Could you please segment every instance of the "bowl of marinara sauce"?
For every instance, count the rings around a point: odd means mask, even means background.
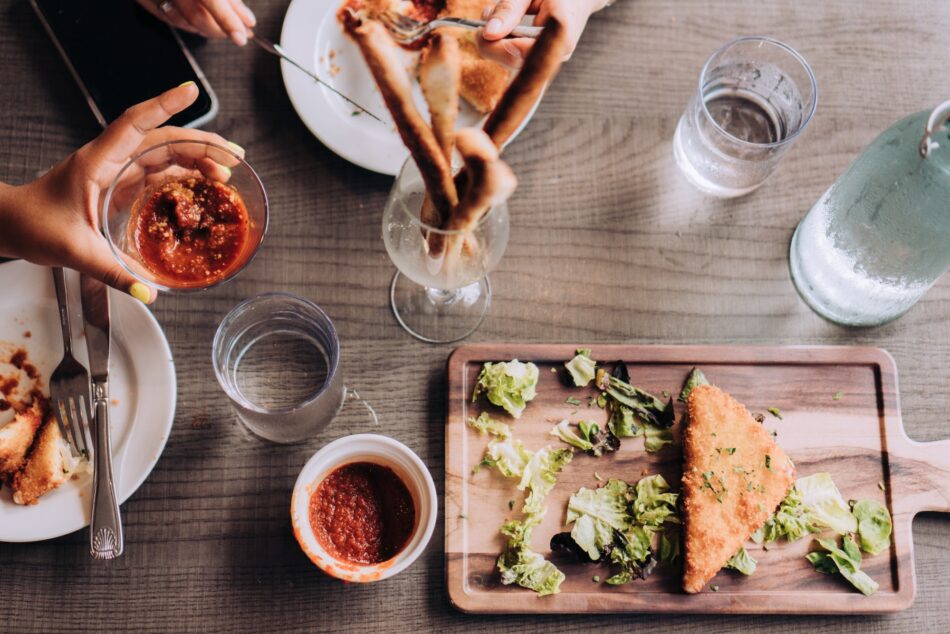
[[[231,279],[250,263],[265,236],[268,219],[268,203],[266,193],[257,174],[235,149],[197,140],[178,140],[150,147],[131,159],[118,173],[104,196],[101,217],[102,230],[118,262],[135,277],[160,291],[175,292],[203,290]]]
[[[291,503],[291,516],[295,537],[306,555],[327,574],[345,581],[366,583],[385,579],[398,573],[414,562],[425,549],[433,532],[437,515],[437,496],[430,472],[418,456],[402,443],[383,435],[359,434],[340,438],[321,449],[307,462],[296,482]]]

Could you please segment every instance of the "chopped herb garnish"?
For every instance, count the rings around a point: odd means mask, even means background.
[[[751,481],[749,481],[748,483],[747,481],[747,486],[746,488],[748,492],[751,492],[753,489],[753,485]]]
[[[769,407],[767,411],[772,415],[777,418],[781,420],[783,419],[781,412],[778,407]]]
[[[721,454],[733,455],[735,453],[736,449],[735,447],[730,447],[726,448],[717,448],[716,451]]]
[[[832,397],[834,401],[838,401],[842,399],[844,397],[844,393],[842,390],[838,390]]]
[[[595,575],[592,577],[592,581],[595,583],[599,583],[600,581],[600,577],[599,575]]]
[[[772,467],[771,464],[772,460],[770,455],[766,453],[765,460],[765,468],[769,470],[770,471],[772,471]]]
[[[670,393],[668,390],[664,390],[660,393],[662,394],[663,398],[669,398],[671,394]]]
[[[360,111],[353,111],[352,113],[351,111],[351,116],[358,116],[362,114]]]
[[[580,406],[582,402],[578,399],[572,396],[565,398],[565,403],[575,406]]]
[[[468,517],[469,516],[465,513],[460,513],[458,516],[459,519],[467,519]]]
[[[512,499],[508,501],[508,506],[509,510],[513,510],[515,503],[516,502]]]
[[[878,488],[882,491],[886,491],[886,489],[885,485],[883,481],[880,481],[878,484]]]
[[[711,480],[714,473],[713,471],[706,471],[701,474],[704,482],[703,488],[708,488],[715,496],[717,502],[722,503],[722,494],[725,490],[723,486],[722,490],[716,489]],[[722,480],[719,478],[720,485],[722,485]]]
[[[719,590],[719,586],[717,585],[712,585],[711,584],[710,589],[712,592],[718,592]]]

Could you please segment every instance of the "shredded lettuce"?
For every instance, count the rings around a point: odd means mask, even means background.
[[[801,496],[810,525],[814,528],[830,528],[839,534],[854,533],[857,529],[857,521],[832,480],[829,473],[819,473],[797,480],[795,485]]]
[[[753,533],[752,540],[757,543],[770,543],[782,538],[792,541],[797,540],[812,532],[816,532],[817,528],[810,523],[802,497],[796,485],[793,486],[778,508],[762,527]]]
[[[870,554],[875,555],[888,548],[890,544],[890,538],[892,531],[892,521],[886,506],[877,501],[864,499],[851,502],[852,512],[857,521],[857,531],[859,536],[861,549]]]
[[[536,395],[536,387],[540,372],[534,363],[522,363],[516,359],[508,362],[485,363],[478,377],[473,394],[473,402],[477,399],[480,394],[485,393],[489,401],[495,405],[504,408],[513,418],[519,418],[527,405]]]
[[[526,449],[520,440],[510,438],[505,440],[495,439],[489,442],[483,462],[488,465],[494,467],[504,476],[514,478],[522,478],[526,467],[533,457],[532,452]]]
[[[528,495],[525,500],[523,509],[526,514],[543,514],[543,500],[555,485],[557,476],[563,467],[571,461],[574,452],[570,449],[553,449],[548,446],[536,451],[524,468],[518,489],[522,491],[528,490]]]
[[[469,426],[483,434],[487,433],[505,439],[511,438],[511,428],[506,424],[491,418],[487,413],[483,412],[476,418],[470,417],[467,422]]]
[[[570,497],[567,508],[567,524],[575,523],[570,534],[577,545],[588,554],[591,560],[600,560],[604,552],[613,544],[613,530],[623,531],[629,529],[630,519],[627,511],[628,503],[628,485],[623,481],[611,479],[603,487],[596,489],[582,488]]]
[[[878,588],[878,584],[860,569],[862,559],[859,548],[851,535],[846,535],[842,541],[842,547],[839,547],[834,539],[816,539],[817,543],[827,552],[815,551],[806,555],[806,559],[813,564],[816,570],[825,574],[832,574],[836,572],[842,576],[866,596],[873,594]]]
[[[636,485],[636,496],[631,506],[635,522],[641,525],[650,533],[655,533],[665,524],[679,524],[680,520],[677,513],[678,494],[669,492],[669,485],[661,474],[642,478]]]
[[[533,528],[540,522],[540,517],[529,515],[525,521],[513,520],[506,522],[501,529],[501,533],[509,538],[505,550],[498,558],[497,565],[503,584],[508,585],[515,583],[521,586],[535,591],[540,597],[558,593],[565,576],[554,564],[544,559],[544,557],[530,549],[530,539]]]
[[[580,387],[586,387],[595,377],[596,363],[590,356],[591,352],[590,349],[577,349],[576,356],[569,361],[564,363],[564,366],[570,375],[575,386]]]
[[[632,409],[616,401],[610,401],[610,416],[607,425],[610,432],[618,438],[631,437],[639,436],[643,434],[643,429],[637,425]]]
[[[662,428],[647,424],[645,428],[644,446],[646,451],[652,453],[659,452],[663,447],[674,444],[673,435],[670,429]]]
[[[725,568],[735,570],[747,576],[755,572],[757,565],[757,561],[749,555],[745,548],[741,547],[730,559],[725,565]]]
[[[627,532],[616,532],[617,543],[610,552],[611,563],[620,567],[620,571],[607,578],[605,582],[611,585],[621,585],[629,582],[636,578],[645,579],[652,571],[656,564],[651,545],[651,537],[642,527],[634,526]]]
[[[584,421],[579,421],[577,425],[578,429],[577,434],[571,429],[569,421],[563,419],[551,430],[550,434],[569,444],[597,457],[609,452],[616,451],[620,445],[619,439],[609,432],[603,434],[598,425],[592,422]]]

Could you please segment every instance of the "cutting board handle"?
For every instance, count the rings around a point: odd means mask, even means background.
[[[950,513],[950,440],[931,442],[917,442],[908,440],[893,450],[891,463],[892,477],[895,487],[893,498],[895,505],[912,514],[928,511]]]

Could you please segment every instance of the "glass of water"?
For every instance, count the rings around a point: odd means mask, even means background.
[[[712,55],[703,67],[698,86],[677,126],[673,140],[674,158],[687,179],[702,192],[719,197],[737,197],[755,190],[772,173],[783,156],[808,125],[817,107],[817,83],[811,68],[802,56],[789,46],[768,37],[741,37],[726,44]]]
[[[217,329],[212,348],[214,373],[244,425],[257,436],[278,443],[300,442],[318,433],[337,415],[344,403],[345,389],[339,368],[340,346],[336,331],[329,317],[314,303],[294,295],[283,293],[265,293],[242,302],[228,314]]]
[[[470,231],[447,231],[427,225],[419,218],[426,187],[415,162],[410,159],[404,165],[393,186],[383,214],[383,237],[388,254],[397,268],[390,289],[391,306],[397,320],[403,328],[418,339],[432,343],[448,343],[465,338],[477,329],[488,312],[491,301],[491,286],[487,275],[499,262],[507,246],[510,222],[507,204],[503,203],[487,211]]]

